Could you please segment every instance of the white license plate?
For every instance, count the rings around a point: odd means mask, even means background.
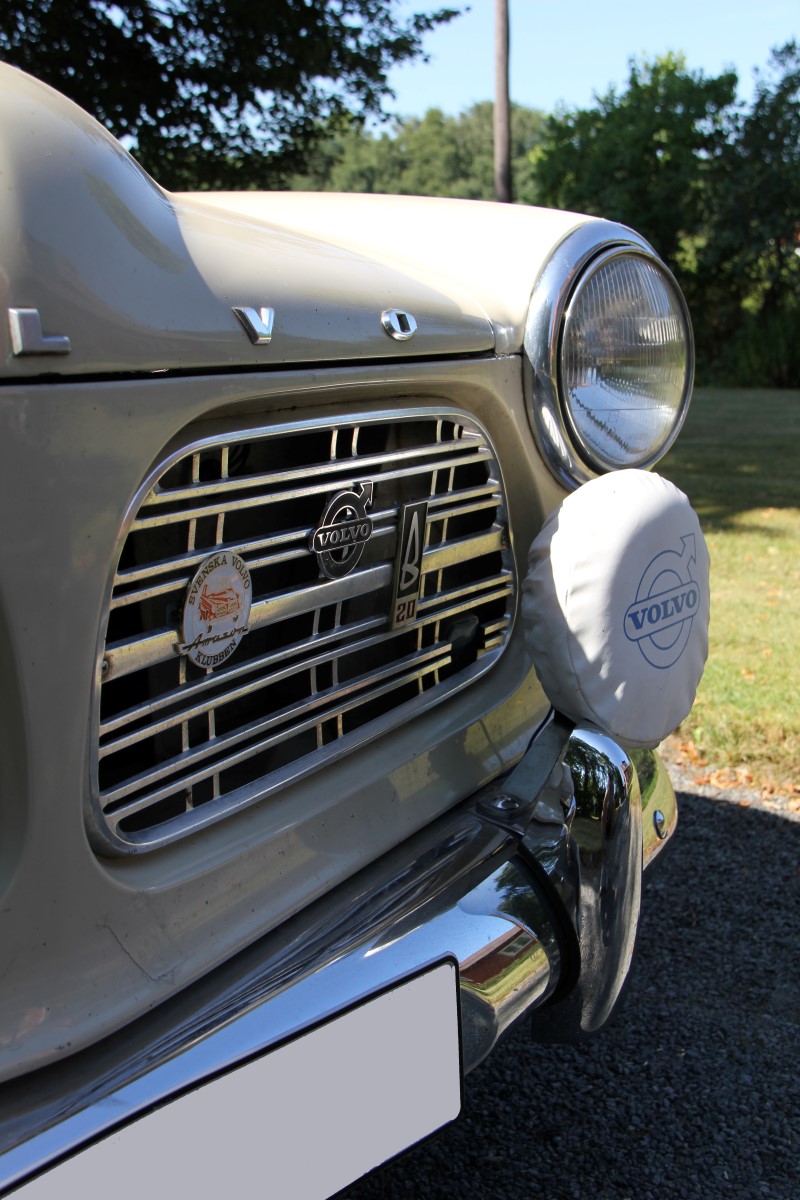
[[[172,1100],[56,1166],[14,1194],[24,1200],[57,1200],[114,1196],[114,1200],[147,1200],[147,1196],[186,1195],[195,1200],[225,1200],[229,1197],[260,1196],[284,1200],[323,1200],[457,1117],[461,1107],[461,1082],[456,964],[444,962],[381,993],[272,1050]]]

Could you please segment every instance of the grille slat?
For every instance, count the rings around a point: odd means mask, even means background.
[[[433,659],[437,660],[436,666],[446,665],[449,660],[442,647],[435,647],[426,653],[410,655],[380,672],[349,681],[346,686],[317,693],[304,699],[302,703],[279,710],[266,718],[250,723],[227,737],[210,737],[203,746],[183,752],[174,758],[162,761],[154,771],[143,772],[129,780],[126,784],[102,793],[104,804],[112,804],[178,771],[189,769],[196,763],[225,752],[230,748],[241,744],[272,728],[295,724],[295,718],[310,711],[335,704],[337,713],[353,694],[368,688],[372,695],[381,694],[381,690],[392,677],[400,675],[404,682],[417,678],[415,673],[410,674],[405,670],[412,662],[421,674],[434,669]],[[223,765],[215,764],[215,770],[224,769]],[[302,727],[305,722],[299,721],[297,727]]]
[[[102,741],[119,727],[138,724],[155,712],[152,704],[129,710],[114,722],[101,723],[98,756],[102,758],[198,716],[207,709],[208,703],[201,700],[188,708],[184,706],[175,714],[135,730],[121,739]],[[303,659],[301,663],[288,663],[276,671],[260,675],[257,680],[226,689],[220,703],[228,704],[285,679],[299,671],[312,670],[331,663],[344,638],[353,638],[353,627],[341,627],[332,637],[315,634],[313,644],[318,649],[322,644],[331,646],[330,653]],[[485,580],[479,585],[450,592],[437,599],[448,602],[444,609],[437,603],[435,616],[412,623],[408,629],[422,629],[434,620],[450,619],[470,609],[471,603],[480,591],[484,602],[505,598],[510,590],[510,580]],[[194,686],[186,685],[161,700],[160,708],[194,699],[217,680],[207,677]],[[347,653],[355,655],[403,635],[396,630],[347,642]],[[286,659],[291,654],[281,654],[258,660],[257,667],[261,671]],[[507,628],[506,621],[485,627],[485,633]],[[420,612],[432,608],[433,601],[419,603]],[[231,673],[224,677],[226,684],[231,685]],[[301,648],[295,647],[291,653],[298,654]],[[461,599],[459,604],[450,603]]]
[[[127,724],[135,724],[176,703],[221,687],[220,677],[211,673],[190,683],[183,680],[178,688],[155,699],[119,713],[116,717],[100,723],[100,738],[106,737]],[[237,680],[254,672],[268,669],[307,649],[307,642],[302,642],[228,669],[222,679],[222,686],[228,686]],[[357,637],[364,633],[384,625],[384,617],[375,617],[342,627],[326,634],[314,633],[314,643],[316,647],[333,644],[348,636]]]
[[[366,595],[391,582],[392,567],[385,565],[368,572],[363,571],[338,581],[329,581],[317,586],[255,602],[251,608],[249,628],[253,630],[278,620],[315,611],[319,606]],[[108,645],[105,658],[107,679],[175,658],[181,640],[177,632],[164,630],[128,643]],[[423,562],[423,574],[502,549],[504,532],[499,528],[486,535],[445,544],[426,552]],[[191,576],[186,576],[175,590],[183,593],[190,582]]]
[[[364,417],[360,421],[259,429],[200,440],[169,458],[143,489],[143,498],[126,531],[108,605],[108,618],[96,693],[96,740],[93,762],[94,830],[104,849],[121,853],[153,848],[275,793],[288,781],[321,766],[366,739],[386,732],[487,670],[507,642],[516,600],[499,466],[483,431],[463,414],[434,415],[424,410]],[[211,556],[224,551],[240,556],[249,570],[253,597],[245,631],[230,658],[209,672],[188,659],[182,646],[182,606],[195,574]],[[341,578],[325,578],[310,542],[324,509],[338,494],[371,485],[371,534],[353,571]],[[428,503],[417,612],[398,628],[391,628],[398,528],[405,505]]]
[[[335,714],[316,714],[297,724],[292,731],[296,734],[311,730],[322,720],[340,720],[342,715],[351,713],[366,704],[371,704],[392,691],[398,684],[407,683],[433,674],[442,667],[448,665],[449,660],[444,660],[440,663],[430,663],[424,670],[411,673],[397,681],[393,681],[367,694],[354,698],[339,706]],[[286,735],[285,730],[281,730],[230,756],[222,763],[214,765],[214,772],[218,774],[236,767],[282,742]],[[148,809],[172,795],[172,788],[166,787],[148,794],[126,805],[117,805],[113,811],[109,810],[108,816],[119,821]],[[182,785],[187,788],[208,779],[208,773],[201,770],[183,780]],[[238,797],[232,803],[231,807],[237,806]]]
[[[459,442],[441,443],[393,453],[361,456],[357,458],[350,456],[315,465],[318,478],[344,474],[343,480],[327,480],[325,485],[285,492],[281,498],[329,492],[334,484],[338,487],[354,482],[353,477],[347,478],[347,472],[357,461],[359,474],[377,467],[386,475],[388,463],[413,463],[420,459],[429,459],[444,455],[458,455],[464,463],[477,460],[470,450],[470,435],[465,432]],[[196,484],[183,488],[167,488],[156,485],[143,502],[143,508],[167,502],[214,495],[215,493],[257,489],[261,492],[276,485],[305,478],[308,472],[302,467],[295,470],[272,472],[267,475],[256,476],[236,480],[226,474],[220,481],[206,485]],[[435,471],[445,464],[433,461],[423,468],[415,468]],[[477,455],[481,460],[490,457],[489,451],[482,448]]]
[[[262,506],[266,503],[263,494],[232,501],[204,505],[196,508],[181,509],[154,517],[144,517],[139,523],[139,530],[155,529],[178,522],[217,516],[221,513],[234,513]],[[353,460],[347,460],[348,472],[324,486],[315,485],[286,490],[268,496],[268,503],[284,503],[329,495],[332,490],[341,490],[355,486],[372,468],[367,466],[353,474]],[[385,482],[402,479],[408,479],[437,470],[436,464],[421,463],[405,468],[381,472]],[[487,452],[480,451],[466,456],[459,460],[455,467],[465,467],[487,461],[490,456]],[[221,495],[228,489],[220,489]]]
[[[438,518],[446,518],[461,512],[471,511],[464,503],[471,500],[485,500],[485,507],[496,506],[502,503],[502,498],[494,488],[472,488],[446,496],[434,497],[430,502],[429,511]],[[117,572],[118,588],[183,568],[187,571],[198,566],[206,556],[205,552],[195,552],[148,565],[147,567],[122,569]],[[255,560],[256,552],[273,547],[302,543],[304,549],[312,530],[311,526],[302,529],[276,534],[265,538],[240,542],[221,543],[219,549],[239,554],[247,550],[249,562],[256,561],[262,566],[266,558]],[[385,521],[396,522],[398,506],[392,506],[378,512],[372,511],[372,518],[376,527],[373,537],[394,531],[394,526],[382,528],[381,523]],[[183,574],[181,581],[185,587],[190,578],[190,574]],[[115,597],[112,604],[117,605],[121,602]]]

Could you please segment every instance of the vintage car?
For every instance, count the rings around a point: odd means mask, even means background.
[[[0,69],[1,470],[7,519],[0,600],[3,718],[0,724],[0,1189],[28,1196],[133,1196],[175,1180],[193,1197],[250,1192],[255,1177],[276,1197],[325,1198],[458,1116],[464,1077],[523,1013],[541,1040],[580,1039],[602,1026],[618,996],[633,952],[643,873],[675,828],[676,800],[655,748],[690,709],[707,651],[708,559],[696,517],[682,493],[649,469],[675,439],[689,403],[694,365],[690,322],[676,282],[648,244],[627,227],[571,213],[459,201],[276,193],[170,195],[157,186],[106,130],[60,95],[7,65]]]

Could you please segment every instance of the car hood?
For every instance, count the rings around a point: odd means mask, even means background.
[[[514,351],[520,348],[531,284],[555,245],[584,218],[569,214],[468,202],[407,198],[263,193],[170,195],[156,185],[111,135],[70,101],[17,70],[0,66],[0,174],[5,188],[0,215],[0,295],[6,310],[35,309],[44,339],[57,338],[63,353],[16,353],[9,320],[0,320],[0,369],[6,377],[229,369]],[[267,344],[254,344],[233,309],[274,310],[273,336]],[[380,317],[388,308],[410,312],[418,328],[412,339],[398,342],[384,331]]]

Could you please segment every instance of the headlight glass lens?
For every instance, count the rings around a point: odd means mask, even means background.
[[[688,402],[692,376],[692,339],[688,316],[680,292],[670,274],[657,261],[631,251],[612,251],[592,265],[580,281],[565,313],[560,362],[562,393],[571,427],[579,446],[592,465],[603,470],[648,465],[661,455],[678,431]]]

